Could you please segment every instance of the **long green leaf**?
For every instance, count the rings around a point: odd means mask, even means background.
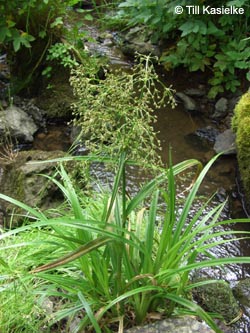
[[[211,159],[206,165],[200,173],[191,190],[187,198],[177,225],[176,224],[176,228],[173,239],[173,244],[175,244],[177,240],[178,240],[186,222],[187,222],[187,218],[194,200],[195,200],[197,192],[205,176],[212,165],[218,158],[222,153],[218,154]]]
[[[102,310],[98,312],[97,320],[98,320],[111,308],[122,301],[138,294],[144,293],[148,293],[153,291],[162,293],[163,289],[160,287],[151,285],[149,286],[145,286],[134,289],[127,292],[121,295],[114,299],[107,305],[101,309]]]
[[[66,194],[66,198],[68,199],[70,203],[76,219],[82,219],[83,217],[82,208],[77,195],[74,188],[70,178],[64,168],[62,164],[60,166],[60,174],[64,182],[64,186]]]
[[[206,312],[199,306],[195,303],[193,302],[176,295],[175,294],[167,293],[166,296],[166,298],[189,309],[190,310],[196,315],[197,315],[202,319],[217,333],[224,333],[220,329],[215,323],[208,313]]]
[[[41,266],[32,270],[31,273],[36,273],[52,269],[63,265],[81,257],[82,256],[106,244],[111,241],[111,239],[106,237],[100,237],[96,239],[91,241],[84,245],[79,247],[77,250],[70,253],[52,262]]]
[[[20,201],[3,194],[0,193],[0,199],[1,199],[21,208],[27,212],[31,214],[32,215],[28,217],[30,218],[34,218],[41,220],[47,220],[46,216],[41,212],[36,209],[32,208],[32,207],[25,204]]]
[[[83,305],[85,310],[94,328],[96,333],[102,333],[101,329],[91,309],[91,308],[88,303],[84,296],[81,292],[77,292],[79,293],[77,294],[79,299]]]
[[[166,279],[176,274],[183,273],[181,272],[191,271],[197,269],[206,268],[216,266],[221,266],[229,264],[243,264],[250,263],[250,257],[231,257],[227,258],[218,258],[214,259],[206,260],[185,265],[185,266],[174,269],[170,269],[163,270],[159,273],[156,276],[156,278],[164,275]]]
[[[118,171],[116,175],[115,180],[113,187],[111,199],[110,200],[108,209],[107,213],[105,217],[105,222],[107,223],[113,207],[118,191],[121,180],[125,166],[126,160],[126,154],[124,153],[122,153],[120,157],[118,169]]]
[[[143,272],[146,273],[150,273],[152,270],[153,248],[154,244],[155,228],[157,228],[156,223],[156,215],[158,206],[159,192],[160,191],[156,191],[153,196],[150,206],[149,215],[147,221],[146,229],[145,234],[145,244],[147,256],[144,259],[144,265]]]
[[[150,193],[162,183],[167,180],[168,172],[168,170],[164,170],[161,174],[150,181],[145,185],[142,188],[134,197],[134,198],[130,200],[129,204],[127,206],[126,212],[127,216],[141,204]],[[188,160],[180,163],[174,166],[173,167],[173,174],[176,175],[192,167],[197,166],[198,170],[196,171],[199,172],[201,168],[201,164],[199,161],[192,159],[193,160]]]

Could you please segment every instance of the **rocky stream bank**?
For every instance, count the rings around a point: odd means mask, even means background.
[[[0,181],[1,191],[8,195],[12,195],[18,199],[30,204],[48,206],[57,204],[58,197],[55,188],[47,188],[43,195],[38,197],[38,190],[46,188],[46,180],[37,175],[43,173],[50,175],[54,172],[54,165],[45,163],[36,165],[29,162],[34,161],[40,161],[64,156],[64,149],[49,151],[43,150],[42,140],[47,137],[48,129],[48,120],[59,115],[63,108],[65,112],[64,119],[70,115],[70,98],[63,100],[64,96],[72,96],[70,85],[65,85],[63,94],[59,84],[49,95],[47,93],[34,99],[23,99],[16,96],[10,104],[3,99],[1,103],[2,107],[0,111],[0,135],[3,141],[9,136],[12,140],[8,150],[2,151],[0,166]],[[235,137],[231,130],[231,119],[234,107],[238,100],[240,95],[232,95],[219,97],[215,102],[208,99],[206,86],[202,78],[192,82],[192,77],[184,83],[189,86],[177,88],[173,85],[177,91],[175,95],[177,103],[184,107],[184,111],[191,118],[201,117],[206,118],[205,126],[197,128],[184,139],[191,145],[198,145],[203,152],[203,161],[208,160],[212,154],[223,151],[227,154],[235,154]],[[237,305],[237,313],[233,312],[232,317],[227,319],[227,323],[232,322],[244,308],[244,323],[238,326],[221,324],[223,332],[247,333],[247,326],[249,322],[250,287],[249,279],[244,279],[236,283],[233,290],[229,287],[227,294],[231,296],[222,302],[233,308],[232,302]],[[126,333],[152,333],[163,332],[175,333],[176,331],[188,333],[209,333],[213,331],[204,324],[192,317],[184,317],[162,320],[146,326],[127,330]],[[109,53],[111,65],[120,66],[130,66],[130,59],[127,63],[125,58],[117,58],[117,35],[110,32],[97,37],[97,44],[88,46],[92,50]],[[136,40],[136,32],[132,31],[124,37],[122,50],[125,55],[135,52],[137,48],[146,53],[159,52],[158,48],[149,44],[148,38],[140,34],[140,41]],[[4,223],[12,211],[12,207],[7,207],[1,202],[0,211],[0,222]],[[72,133],[75,129],[67,125],[60,140],[66,140],[69,147],[72,142]],[[205,302],[205,290],[201,298]],[[212,309],[219,312],[220,308]],[[206,309],[210,307],[205,304]],[[55,137],[51,137],[52,142]],[[39,146],[39,150],[34,148]],[[96,38],[96,30],[94,32]]]

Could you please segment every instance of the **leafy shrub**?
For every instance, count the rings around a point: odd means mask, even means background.
[[[16,259],[18,266],[22,268],[20,275],[30,282],[29,286],[37,291],[43,300],[54,299],[54,312],[51,318],[51,325],[63,318],[67,318],[68,331],[73,332],[85,330],[99,333],[142,323],[153,313],[157,312],[159,317],[188,313],[200,316],[217,332],[221,332],[208,314],[192,301],[191,292],[193,288],[206,284],[206,282],[191,283],[188,276],[193,270],[233,263],[250,263],[250,257],[211,258],[211,248],[233,241],[226,236],[233,234],[243,236],[241,231],[222,231],[219,227],[236,221],[219,221],[219,216],[225,204],[220,204],[205,215],[203,213],[206,206],[201,207],[186,223],[200,184],[215,158],[208,163],[201,172],[188,195],[181,211],[177,212],[174,176],[188,168],[200,164],[194,160],[183,162],[167,170],[162,169],[161,173],[143,186],[139,192],[129,199],[122,194],[126,192],[122,178],[126,163],[126,156],[121,155],[117,174],[114,180],[112,193],[96,194],[90,198],[77,194],[64,168],[60,167],[62,182],[52,179],[64,193],[66,206],[51,213],[45,214],[1,194],[0,198],[16,204],[27,210],[29,217],[36,221],[18,229],[5,232],[1,235],[1,265],[8,268],[10,258],[9,251],[20,248],[23,254]],[[34,235],[40,230],[47,234],[47,240],[40,236],[29,243],[11,243],[11,239],[17,235],[21,236],[32,231]],[[1,284],[6,288],[13,286],[13,281],[19,281],[15,275],[7,274],[2,269]],[[159,200],[165,200],[165,212],[159,211]],[[45,281],[41,288],[31,284],[36,281]],[[70,321],[77,317],[79,321],[74,321],[75,326],[70,328]],[[76,157],[81,160],[93,160],[94,157]],[[166,180],[168,184],[166,190],[161,189]],[[106,162],[114,164],[115,160],[106,159]],[[8,238],[10,242],[7,247],[3,245]],[[27,256],[26,245],[30,249]],[[248,219],[239,222],[249,222]]]
[[[232,120],[232,125],[233,129],[236,133],[237,157],[240,173],[244,189],[246,196],[246,201],[249,209],[250,201],[250,92],[248,92],[243,95],[238,103],[235,108],[234,112],[234,116]]]
[[[153,33],[152,38],[153,42],[161,40],[166,46],[161,59],[166,68],[176,67],[181,65],[187,68],[191,71],[204,70],[207,68],[212,71],[213,75],[209,82],[211,86],[209,97],[214,98],[217,94],[227,90],[235,92],[240,83],[238,73],[243,70],[246,74],[246,78],[250,81],[250,52],[249,39],[246,38],[248,34],[250,22],[250,8],[247,0],[222,1],[224,2],[215,1],[209,6],[214,7],[230,6],[243,7],[245,11],[244,15],[197,15],[193,13],[188,14],[185,6],[191,4],[186,1],[170,1],[156,0],[152,1],[134,0],[125,0],[119,6],[121,9],[116,17],[122,20],[127,20],[127,26],[131,26],[141,24],[146,25]],[[177,5],[181,5],[185,8],[182,15],[175,15],[174,10]],[[192,3],[192,5],[200,6],[205,5],[197,0]],[[167,46],[169,39],[171,46]]]
[[[12,0],[8,1],[0,0],[0,43],[1,49],[7,52],[9,62],[11,65],[11,72],[14,77],[13,79],[16,90],[21,90],[26,87],[31,81],[33,77],[37,77],[40,73],[41,66],[49,47],[58,41],[62,36],[64,21],[68,6],[72,5],[79,1],[69,0],[65,1],[39,0],[22,0],[18,1]]]
[[[35,0],[29,1],[25,0],[19,1],[14,1],[0,1],[0,42],[2,47],[7,51],[9,60],[12,62],[12,69],[18,67],[19,72],[23,75],[22,79],[27,77],[34,68],[40,64],[40,59],[54,40],[60,36],[60,31],[63,25],[62,16],[60,16],[65,8],[60,1],[40,0]],[[26,57],[25,61],[23,61],[23,57]],[[30,52],[26,52],[28,48]]]

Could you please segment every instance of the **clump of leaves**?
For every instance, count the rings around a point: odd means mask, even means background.
[[[159,157],[157,152],[160,148],[160,143],[154,130],[153,125],[157,118],[153,112],[167,103],[171,103],[174,107],[174,101],[171,89],[166,87],[160,80],[155,70],[150,56],[140,56],[137,63],[132,69],[130,73],[124,71],[112,72],[105,68],[105,79],[99,79],[96,70],[87,71],[86,67],[80,66],[72,71],[72,75],[70,80],[74,93],[77,98],[77,102],[73,105],[75,118],[74,124],[81,127],[83,136],[87,138],[85,142],[86,146],[92,153],[99,154],[106,154],[111,157],[116,157],[122,152],[126,152],[128,158],[145,162],[149,161],[154,162],[159,162]]]
[[[119,159],[118,170],[114,180],[112,191],[91,196],[79,195],[75,190],[70,178],[62,166],[59,170],[61,181],[51,178],[65,196],[65,207],[60,207],[52,213],[47,212],[43,213],[16,200],[1,194],[0,198],[16,205],[26,210],[33,222],[19,228],[5,232],[0,235],[0,271],[1,287],[8,288],[15,282],[19,285],[20,281],[13,273],[18,273],[31,289],[36,290],[43,300],[58,300],[59,306],[53,307],[51,315],[52,323],[59,323],[62,318],[67,320],[68,332],[94,332],[98,333],[116,331],[120,332],[132,325],[142,324],[148,319],[168,317],[174,315],[188,314],[196,315],[205,320],[216,333],[222,333],[207,313],[192,300],[191,293],[193,289],[213,283],[218,280],[191,282],[189,278],[191,273],[207,267],[222,266],[235,263],[250,263],[250,257],[228,257],[214,258],[213,253],[214,248],[249,235],[247,231],[243,237],[241,231],[219,230],[221,226],[237,222],[249,223],[249,219],[220,221],[220,215],[226,203],[221,203],[204,215],[204,211],[207,207],[209,200],[189,219],[199,187],[210,167],[217,157],[213,158],[199,174],[181,209],[176,205],[175,176],[191,167],[200,167],[200,163],[195,160],[185,161],[167,169],[158,169],[162,172],[143,186],[138,193],[125,200],[124,193],[123,171],[128,162],[124,154]],[[7,276],[6,270],[12,264],[18,267]],[[70,157],[79,160],[93,159],[94,156]],[[163,211],[159,206],[162,200],[166,203]],[[161,190],[161,186],[167,182],[166,191]],[[74,320],[74,328],[70,327],[70,320]],[[30,235],[32,240],[21,238]],[[41,281],[41,285],[33,285],[37,281]],[[106,160],[115,164],[116,160]],[[22,332],[32,332],[23,328]],[[14,329],[10,332],[21,332]],[[66,161],[68,157],[60,160]]]

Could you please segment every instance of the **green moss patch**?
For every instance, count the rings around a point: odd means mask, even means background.
[[[243,186],[246,198],[247,204],[249,207],[250,203],[250,92],[243,95],[238,103],[235,108],[234,112],[234,116],[232,120],[232,127],[236,134],[237,155],[240,173]]]

